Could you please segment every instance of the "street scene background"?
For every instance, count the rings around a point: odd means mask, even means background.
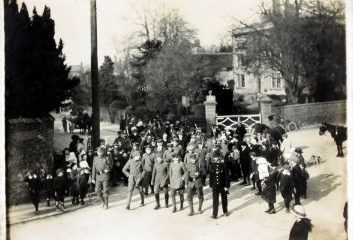
[[[4,0],[5,62],[6,207],[7,235],[9,239],[102,239],[114,236],[125,238],[163,239],[213,239],[234,237],[238,239],[287,239],[299,219],[310,219],[313,226],[308,239],[346,239],[347,207],[347,128],[346,23],[346,6],[344,0],[286,0],[242,1],[220,0],[167,1],[157,0],[120,1],[78,0],[68,2],[43,0],[34,1],[18,0]],[[134,190],[131,204],[126,202],[135,178],[127,180],[121,172],[126,163],[132,164],[134,150],[138,162],[150,147],[155,154],[163,144],[163,164],[168,165],[176,158],[185,163],[187,175],[194,170],[187,163],[197,155],[201,175],[207,179],[203,186],[205,200],[202,213],[194,213],[187,202],[183,211],[172,212],[172,207],[159,209],[159,195],[148,194],[142,207],[138,203],[143,194],[140,188]],[[303,177],[310,176],[292,190],[295,198],[290,207],[284,205],[282,194],[274,188],[261,192],[272,174],[294,173],[295,166]],[[220,162],[231,169],[228,174],[232,181],[230,187],[222,186],[219,191],[228,192],[228,212],[214,214],[212,205],[215,192],[209,185],[209,178],[217,176]],[[106,176],[103,185],[112,187],[109,192],[93,187],[98,175]],[[264,159],[268,176],[260,179],[260,162]],[[274,206],[266,195],[268,190],[277,195]],[[299,194],[299,189],[307,183],[307,191]],[[212,172],[210,168],[217,165],[217,171]],[[122,150],[118,158],[115,150]]]
[[[117,235],[122,238],[141,239],[154,239],[158,238],[175,239],[210,239],[235,237],[239,239],[287,239],[294,217],[285,212],[284,203],[278,192],[276,208],[279,212],[274,215],[267,215],[264,211],[267,205],[260,197],[254,195],[254,191],[250,190],[251,186],[244,187],[232,182],[229,198],[229,208],[231,213],[229,217],[221,217],[216,220],[210,218],[212,207],[212,196],[209,188],[205,187],[205,210],[203,214],[192,217],[187,216],[187,208],[183,211],[172,214],[171,207],[157,211],[153,210],[154,200],[152,194],[147,198],[145,207],[138,207],[138,192],[136,191],[133,200],[133,210],[128,212],[125,208],[127,188],[122,186],[113,189],[111,199],[110,210],[102,212],[98,202],[93,201],[93,206],[89,205],[81,209],[76,209],[67,213],[56,213],[52,216],[52,211],[48,211],[44,201],[40,207],[44,213],[42,217],[33,215],[33,208],[31,204],[9,208],[9,222],[19,223],[9,226],[9,235],[11,239],[20,239],[24,236],[29,239],[75,239],[79,238],[102,239]],[[322,164],[309,167],[308,194],[307,199],[302,201],[308,215],[312,220],[314,227],[309,239],[346,239],[343,223],[343,207],[346,200],[346,160],[335,157],[336,153],[330,136],[319,136],[317,127],[290,134],[284,145],[287,150],[290,145],[303,147],[304,156],[307,160],[311,155],[320,153]],[[56,121],[55,130],[57,139],[56,146],[67,145],[71,138],[63,132],[60,121]],[[117,126],[102,122],[102,136],[110,136]],[[62,231],[53,230],[53,226],[60,227]],[[71,199],[67,199],[68,205]],[[33,233],[33,229],[39,230]]]

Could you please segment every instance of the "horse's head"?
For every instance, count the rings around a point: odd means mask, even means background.
[[[325,122],[321,124],[319,130],[319,135],[323,135],[327,130],[327,125]]]

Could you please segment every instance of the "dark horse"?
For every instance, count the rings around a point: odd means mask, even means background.
[[[347,141],[347,128],[342,126],[339,126],[331,125],[325,122],[323,122],[320,127],[319,131],[319,135],[323,135],[326,131],[330,132],[330,133],[336,144],[338,153],[337,152],[337,157],[342,157],[344,156],[342,148],[342,144],[346,139]]]
[[[264,124],[258,123],[260,124],[256,124],[253,128],[253,134],[261,133],[269,133],[270,135],[271,140],[272,140],[277,143],[277,144],[280,149],[281,144],[283,141],[283,137],[286,138],[287,136],[284,127],[281,125],[279,125],[273,128],[271,128]]]

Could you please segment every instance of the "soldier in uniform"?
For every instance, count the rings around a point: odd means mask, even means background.
[[[145,148],[145,152],[142,156],[143,173],[144,171],[142,182],[142,187],[144,188],[144,192],[147,197],[148,193],[148,188],[150,185],[151,191],[154,195],[154,191],[153,186],[151,183],[153,167],[155,162],[155,154],[153,153],[150,145],[147,145]]]
[[[157,146],[154,150],[155,155],[160,157],[163,159],[163,156],[165,149],[163,146],[163,142],[160,138],[158,141],[157,139]]]
[[[208,153],[207,148],[205,147],[203,142],[198,142],[198,149],[196,149],[197,153],[198,153],[199,157],[200,164],[203,170],[204,170],[201,177],[202,178],[202,182],[204,186],[206,186],[206,182],[207,172],[209,166],[208,165],[209,162],[207,162],[206,157],[206,156]]]
[[[178,191],[180,198],[180,210],[183,210],[184,196],[185,186],[186,172],[186,168],[185,164],[181,161],[181,156],[177,155],[173,155],[173,164],[172,162],[169,168],[169,175],[171,190],[171,196],[173,204],[173,213],[176,212],[176,192]]]
[[[164,151],[163,156],[163,161],[167,163],[168,165],[169,166],[172,160],[172,158],[174,154],[173,144],[171,143],[167,143],[167,150]]]
[[[198,211],[201,215],[202,211],[202,206],[204,198],[203,193],[202,174],[202,170],[199,162],[197,158],[198,154],[189,152],[185,157],[186,158],[187,174],[186,180],[187,192],[187,197],[190,209],[189,217],[190,216],[194,215],[193,201],[193,197],[196,191],[199,199],[199,206]]]
[[[102,206],[106,209],[108,209],[108,205],[109,185],[109,178],[113,163],[112,163],[110,158],[108,158],[106,151],[106,147],[104,146],[100,146],[97,150],[97,156],[94,158],[92,172],[92,180],[95,184],[95,190],[97,194],[97,195],[102,201]]]
[[[151,185],[155,186],[154,187],[154,191],[155,195],[156,205],[154,209],[156,210],[160,208],[160,197],[159,193],[163,188],[165,199],[165,207],[168,208],[169,197],[168,188],[168,182],[169,178],[168,173],[168,168],[169,164],[163,160],[160,156],[156,156],[156,162],[154,165],[152,175]]]
[[[179,155],[181,158],[183,155],[183,149],[181,145],[180,146],[179,142],[177,138],[174,138],[172,141],[174,155]]]
[[[32,171],[29,171],[25,179],[25,181],[28,185],[28,188],[31,200],[35,208],[35,212],[38,212],[38,207],[40,200],[40,189],[41,183],[40,179],[38,175]]]
[[[187,167],[188,161],[189,161],[191,156],[198,156],[197,152],[195,150],[195,145],[193,144],[189,145],[188,145],[186,149],[186,153],[184,158],[184,162]]]
[[[141,181],[143,177],[143,168],[140,151],[138,149],[138,142],[134,142],[133,144],[133,148],[130,155],[130,158],[123,168],[123,173],[127,176],[128,180],[128,199],[126,209],[130,210],[130,205],[132,197],[132,196],[135,186],[139,191],[141,199],[141,203],[140,206],[144,206],[144,197],[141,185]]]
[[[210,176],[209,174],[210,182],[210,187],[212,188],[213,202],[213,211],[212,218],[216,219],[218,214],[219,199],[219,195],[221,195],[223,212],[224,212],[225,216],[229,216],[228,209],[228,202],[227,198],[228,190],[230,186],[230,180],[229,169],[227,164],[224,160],[224,156],[222,155],[220,146],[216,145],[213,153],[213,157],[210,164]]]

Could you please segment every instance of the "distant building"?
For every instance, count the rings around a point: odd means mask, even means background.
[[[86,85],[90,85],[90,83],[89,79],[85,74],[85,70],[82,63],[79,65],[70,65],[71,69],[69,73],[69,77],[71,78],[73,77],[77,77],[81,80],[80,83],[81,84]]]
[[[233,72],[235,80],[235,86],[234,91],[237,95],[250,96],[254,99],[258,94],[285,95],[285,84],[284,80],[279,71],[274,70],[268,67],[262,67],[259,72],[252,72],[246,68],[245,61],[247,52],[247,48],[245,43],[248,36],[254,30],[249,28],[244,27],[232,30],[233,48]],[[263,25],[258,24],[251,26],[265,31],[272,26],[267,24]]]

